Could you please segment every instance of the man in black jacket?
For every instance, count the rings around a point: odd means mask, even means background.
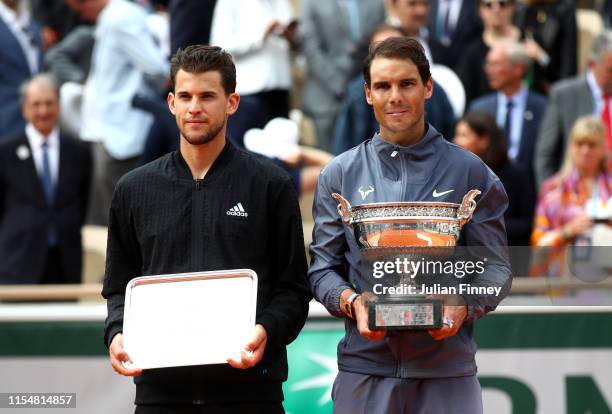
[[[178,51],[172,60],[173,91],[168,95],[169,108],[176,118],[180,133],[180,149],[125,175],[117,185],[110,210],[107,266],[102,295],[108,299],[108,316],[105,328],[105,339],[113,368],[122,375],[135,376],[137,413],[178,412],[227,413],[282,413],[282,383],[287,377],[286,345],[295,339],[305,321],[311,296],[306,280],[306,264],[299,208],[291,177],[268,161],[235,148],[225,138],[227,118],[235,112],[240,98],[235,92],[235,68],[230,55],[219,48],[197,45]],[[168,368],[139,371],[125,368],[122,363],[130,360],[122,345],[123,306],[126,285],[134,276],[227,269],[251,267],[258,275],[257,324],[241,360],[230,360],[228,364]]]

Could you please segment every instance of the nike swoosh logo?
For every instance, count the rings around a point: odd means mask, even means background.
[[[449,193],[453,192],[455,190],[453,189],[441,192],[436,192],[438,191],[434,189],[433,193],[432,194],[434,198],[437,198]]]

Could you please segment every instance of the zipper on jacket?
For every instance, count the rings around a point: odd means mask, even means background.
[[[203,199],[204,195],[200,190],[204,188],[202,181],[204,180],[194,179],[194,190],[192,193],[192,211],[191,215],[192,219],[191,224],[191,251],[193,260],[191,268],[198,269],[202,268],[204,264],[203,255],[204,243],[203,236],[204,232],[202,230],[204,226],[203,219],[204,204]]]
[[[406,155],[401,153],[398,149],[399,154],[400,170],[401,194],[400,195],[401,197],[399,201],[401,202],[405,201],[406,191],[406,187],[405,176],[406,172],[405,163],[405,159]]]
[[[406,177],[406,173],[405,162],[406,154],[403,154],[398,148],[398,152],[400,164],[400,173],[401,191],[401,195],[400,202],[404,202],[406,195],[406,183],[405,179]],[[403,349],[399,351],[398,364],[398,370],[400,374],[400,378],[403,378],[404,371],[403,354]]]

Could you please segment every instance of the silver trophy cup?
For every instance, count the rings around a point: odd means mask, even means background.
[[[344,223],[352,228],[355,239],[366,262],[418,260],[433,258],[447,257],[453,254],[462,228],[471,218],[476,206],[475,198],[482,192],[478,190],[470,190],[464,196],[461,204],[441,202],[397,202],[364,204],[352,207],[348,201],[339,194],[333,192],[332,196],[338,203],[338,211]],[[396,288],[389,290],[396,293],[377,296],[366,291],[369,319],[369,328],[373,330],[392,330],[433,329],[442,327],[443,300],[417,294],[414,277],[409,271],[403,271],[394,282]]]

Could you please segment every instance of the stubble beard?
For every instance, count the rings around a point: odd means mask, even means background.
[[[208,143],[215,139],[224,127],[225,123],[224,121],[219,122],[219,123],[212,125],[210,129],[205,133],[197,136],[189,135],[184,131],[181,131],[181,134],[188,143],[195,146],[203,145]]]

